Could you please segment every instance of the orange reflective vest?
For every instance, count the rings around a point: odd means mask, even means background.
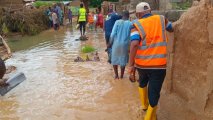
[[[88,17],[88,22],[90,23],[94,23],[94,18],[93,14],[89,14]]]
[[[167,62],[166,57],[167,59],[166,53],[167,55],[167,39],[165,25],[165,20],[164,16],[157,15],[153,15],[153,16],[146,18],[141,19],[135,22],[134,25],[139,32],[140,35],[142,39],[140,42],[136,55],[135,59],[135,63],[136,65],[145,66],[151,66],[149,67],[157,66],[161,66],[166,65]]]

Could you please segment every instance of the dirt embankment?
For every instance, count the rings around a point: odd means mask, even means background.
[[[159,117],[165,120],[213,120],[213,56],[213,10],[212,3],[208,0],[201,0],[200,2],[191,8],[185,13],[182,16],[179,21],[176,22],[174,36],[174,43],[170,43],[169,57],[170,61],[169,62],[167,76],[162,93],[159,111]],[[170,47],[174,45],[174,48]]]
[[[48,17],[44,15],[45,8],[33,9],[26,9],[14,11],[12,11],[7,8],[0,8],[0,30],[1,34],[6,32],[19,32],[23,34],[33,35],[38,33],[48,28]]]

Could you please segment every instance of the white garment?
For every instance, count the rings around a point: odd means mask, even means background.
[[[57,22],[58,18],[56,13],[54,12],[52,15],[53,24],[57,24]]]
[[[95,13],[94,18],[95,23],[97,20],[97,15]]]

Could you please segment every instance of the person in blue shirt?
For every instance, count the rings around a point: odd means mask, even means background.
[[[110,13],[109,13],[107,18],[106,19],[105,24],[104,22],[104,27],[105,35],[106,45],[108,45],[110,38],[111,33],[114,25],[116,21],[122,18],[122,16],[117,14],[118,13],[112,12]],[[108,52],[108,62],[111,63],[111,48],[109,48],[105,50]]]
[[[104,28],[105,34],[106,46],[109,42],[110,36],[114,25],[116,21],[122,18],[122,16],[117,14],[118,13],[113,12],[111,13],[110,13],[106,19],[105,23],[104,24]]]
[[[56,12],[60,25],[62,25],[63,19],[63,12],[60,6],[58,5],[60,4],[56,4],[55,8],[54,6],[54,11]]]

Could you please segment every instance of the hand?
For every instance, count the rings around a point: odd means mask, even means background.
[[[135,69],[135,67],[133,66],[129,66],[128,71],[130,75],[134,73]]]
[[[12,53],[9,53],[8,56],[8,58],[11,58],[12,57]]]
[[[112,46],[109,42],[107,45],[107,48],[111,48]]]

